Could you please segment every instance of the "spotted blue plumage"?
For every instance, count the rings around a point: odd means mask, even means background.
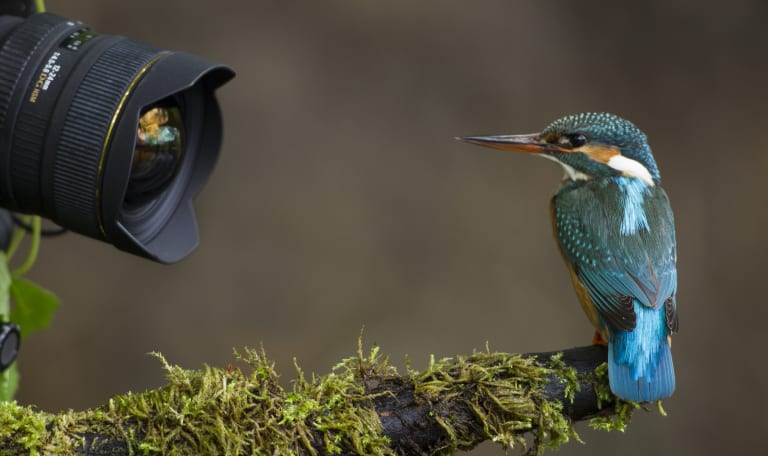
[[[607,337],[609,345],[609,381],[614,393],[626,399],[638,401],[651,401],[671,395],[676,385],[668,339],[673,329],[672,316],[668,316],[667,302],[676,313],[674,300],[677,278],[673,218],[665,192],[659,186],[639,188],[638,180],[624,177],[606,177],[580,181],[568,181],[553,199],[555,229],[562,253],[580,286],[586,290],[590,303],[596,310],[598,327]]]

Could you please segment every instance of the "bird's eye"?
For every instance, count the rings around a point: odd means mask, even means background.
[[[579,133],[561,136],[558,140],[558,142],[560,145],[572,148],[577,148],[585,145],[588,141],[587,137],[583,134]]]

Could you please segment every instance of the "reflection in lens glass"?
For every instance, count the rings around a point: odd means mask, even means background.
[[[184,132],[181,111],[177,104],[171,98],[154,104],[142,111],[137,130],[137,137],[128,187],[125,199],[126,204],[132,206],[141,205],[152,200],[161,194],[173,180],[177,173],[183,158],[183,140]]]

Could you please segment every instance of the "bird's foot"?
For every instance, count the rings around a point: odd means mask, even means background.
[[[601,333],[599,331],[595,331],[592,341],[592,345],[597,345],[601,346],[606,347],[608,346],[608,342],[603,338]]]

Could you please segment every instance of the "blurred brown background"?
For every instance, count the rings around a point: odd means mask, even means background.
[[[366,344],[378,343],[398,366],[407,353],[417,368],[424,367],[431,352],[440,357],[489,347],[509,352],[551,350],[589,343],[593,331],[579,307],[549,231],[548,202],[562,174],[553,163],[457,143],[456,134],[535,132],[562,115],[583,111],[610,111],[631,119],[648,134],[676,213],[678,228],[681,332],[673,343],[679,390],[665,405],[669,417],[639,412],[627,433],[602,433],[578,426],[587,445],[571,444],[560,454],[751,454],[763,450],[768,423],[768,369],[763,358],[768,307],[765,303],[768,143],[768,31],[766,2],[548,2],[431,0],[337,1],[48,0],[49,11],[84,21],[100,32],[127,35],[165,48],[190,51],[233,66],[239,77],[219,91],[227,129],[219,166],[196,204],[203,244],[188,260],[170,267],[157,265],[77,235],[46,241],[32,278],[57,292],[63,303],[49,331],[31,338],[21,352],[22,385],[19,399],[50,411],[99,405],[116,393],[148,389],[165,383],[158,362],[144,354],[158,349],[172,362],[189,368],[230,363],[233,347],[264,345],[289,383],[294,355],[305,370],[325,374],[337,360],[353,353],[362,326]],[[471,454],[500,456],[502,449],[486,443]]]

